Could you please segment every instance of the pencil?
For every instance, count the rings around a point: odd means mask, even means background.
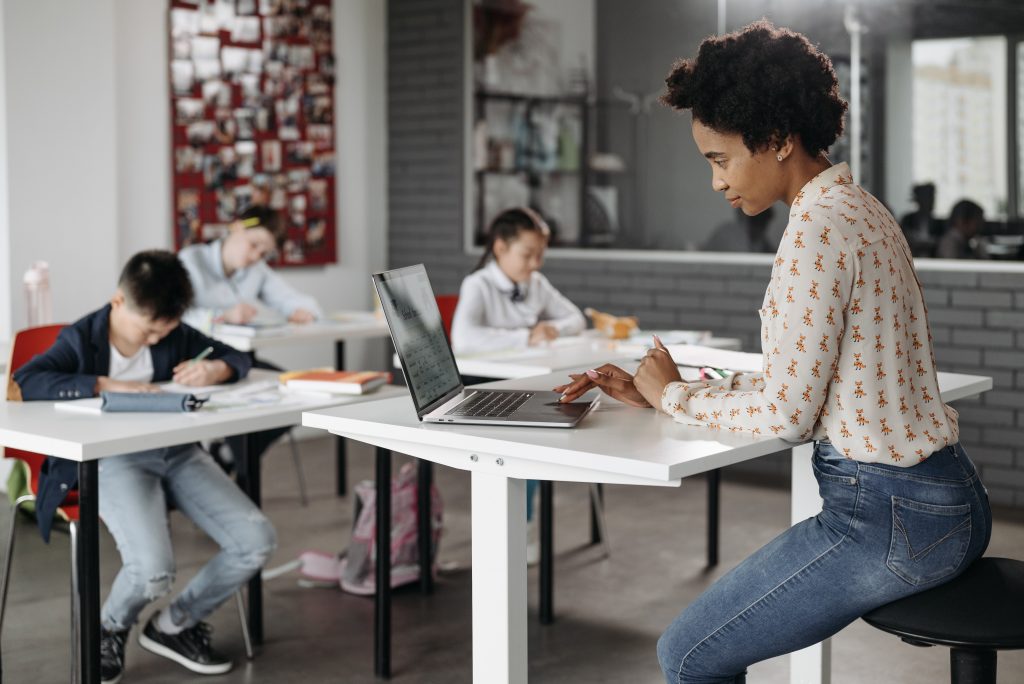
[[[203,360],[209,356],[214,350],[213,346],[208,346],[203,350],[195,357],[190,361],[190,364],[195,364]]]

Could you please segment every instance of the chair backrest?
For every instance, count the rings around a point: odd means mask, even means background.
[[[52,346],[61,330],[65,327],[62,323],[25,329],[16,333],[11,344],[10,355],[7,368],[7,401],[21,401],[20,389],[13,381],[13,373],[38,354],[44,352]],[[27,463],[31,472],[31,490],[35,492],[39,474],[46,456],[41,454],[10,448],[4,448],[4,457],[17,459]]]
[[[451,329],[454,314],[459,298],[457,294],[444,294],[435,296],[442,320],[443,326],[446,333],[450,339]]]

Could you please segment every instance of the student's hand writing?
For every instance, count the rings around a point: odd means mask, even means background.
[[[96,393],[104,392],[151,393],[159,392],[160,390],[157,386],[149,383],[121,381],[112,379],[106,376],[101,376],[97,378]]]
[[[307,310],[299,308],[292,312],[288,319],[289,322],[299,324],[305,324],[313,322],[316,318],[315,314]]]
[[[661,406],[662,395],[666,386],[672,382],[677,382],[682,380],[679,370],[668,351],[657,336],[654,336],[655,347],[649,350],[640,363],[634,378],[634,386],[650,405],[657,407]]]
[[[223,321],[230,324],[246,324],[258,315],[258,309],[254,306],[245,302],[241,302],[223,313]]]
[[[606,364],[596,369],[589,370],[584,374],[570,374],[573,382],[553,388],[553,391],[561,392],[564,396],[559,400],[564,403],[576,400],[587,391],[594,387],[598,387],[609,396],[629,405],[639,407],[650,407],[651,405],[637,389],[634,384],[634,377],[627,372],[611,364]]]
[[[175,366],[174,370],[173,381],[179,384],[189,386],[205,386],[217,384],[227,381],[232,375],[231,368],[222,360],[204,360],[198,362],[184,361]]]
[[[528,343],[531,346],[542,344],[556,339],[559,335],[557,328],[552,324],[545,322],[540,322],[533,327],[530,332]]]

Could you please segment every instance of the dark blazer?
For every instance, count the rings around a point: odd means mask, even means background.
[[[95,396],[97,377],[108,375],[110,367],[109,319],[111,308],[109,304],[63,329],[52,347],[32,359],[13,374],[13,379],[20,389],[23,400],[64,400]],[[233,369],[232,382],[245,377],[253,364],[249,356],[209,337],[185,324],[180,324],[151,348],[153,367],[153,382],[163,382],[172,380],[174,365],[194,357],[210,345],[215,349],[208,359],[222,360]],[[44,540],[48,540],[54,514],[67,492],[77,484],[78,462],[50,457],[44,465],[39,482],[36,505],[37,520]]]

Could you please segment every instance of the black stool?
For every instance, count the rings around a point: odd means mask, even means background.
[[[943,585],[885,605],[862,617],[868,624],[899,637],[909,644],[925,647],[937,645],[950,647],[951,684],[996,684],[996,650],[1024,649],[1024,562],[1002,558],[981,558],[973,563],[962,575]]]

